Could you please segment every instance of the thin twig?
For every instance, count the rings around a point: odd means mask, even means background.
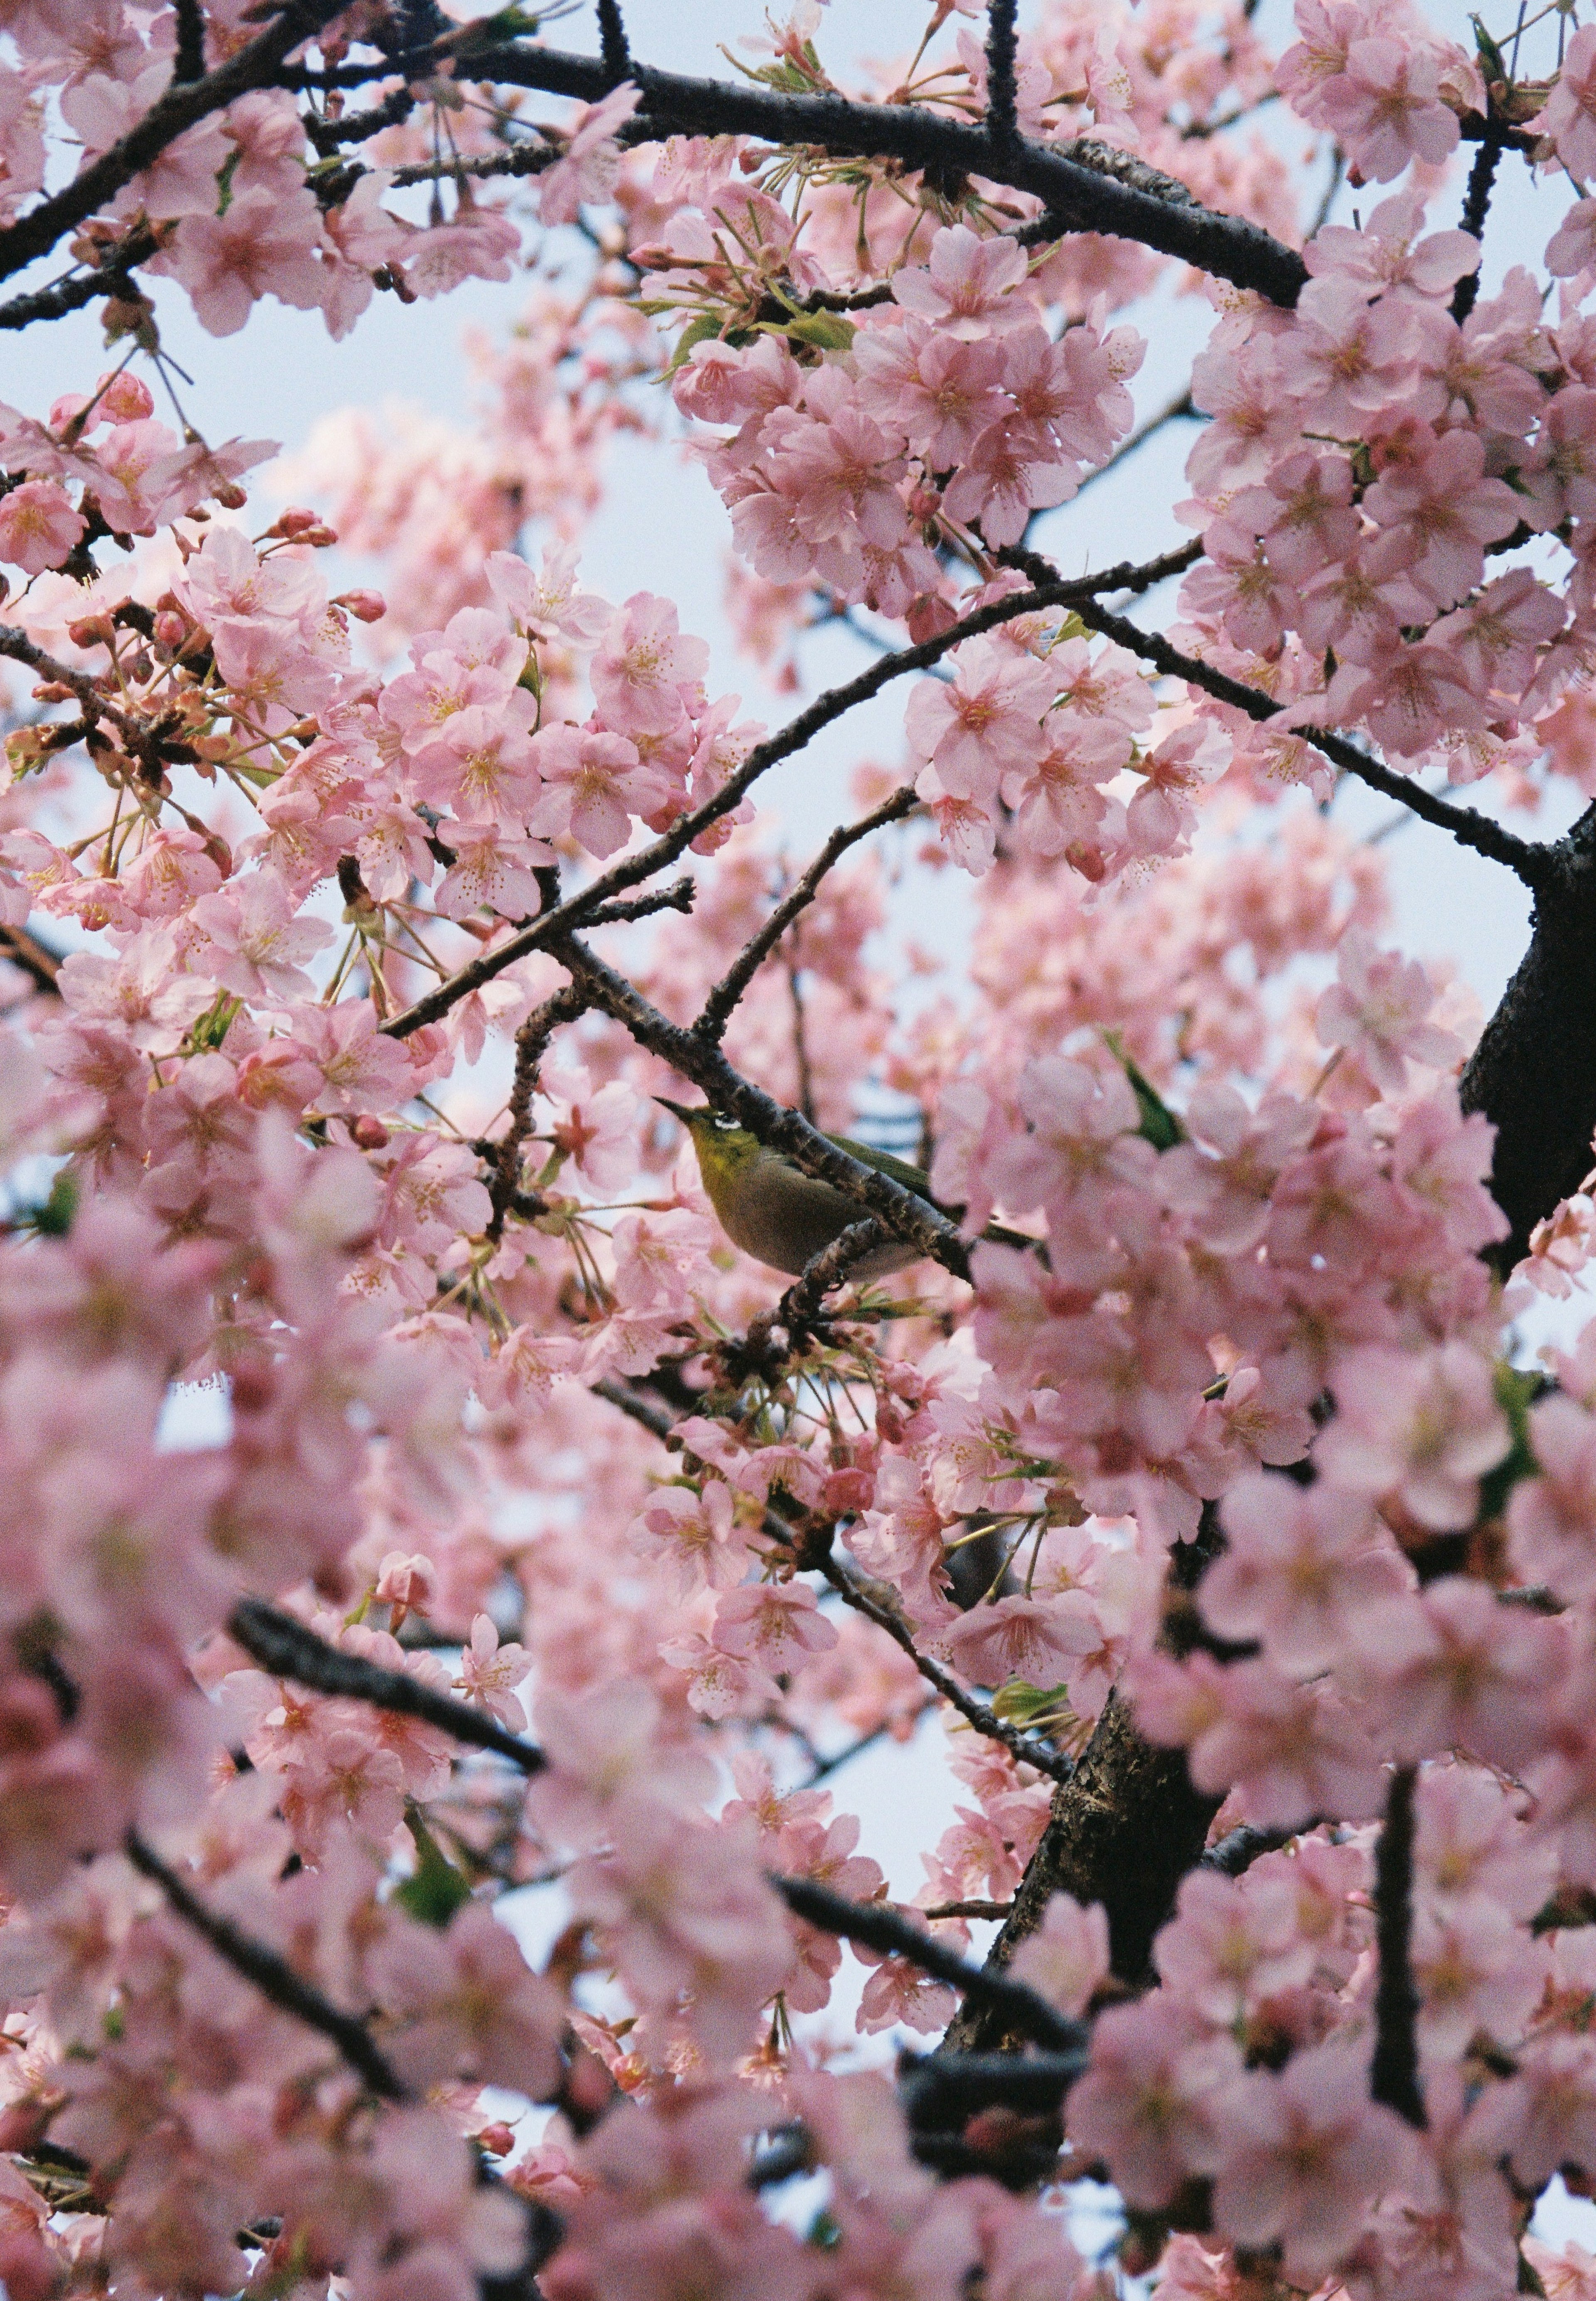
[[[229,1918],[206,1907],[133,1828],[130,1828],[123,1844],[131,1865],[159,1886],[174,1912],[204,1937],[222,1960],[255,1986],[269,2001],[328,2038],[372,2093],[397,2103],[412,2098],[410,2092],[372,2040],[364,2024],[355,2016],[343,2012],[304,1979],[276,1951],[249,1937]]]
[[[547,1762],[542,1750],[518,1738],[489,1717],[398,1670],[389,1669],[331,1645],[294,1618],[258,1599],[246,1598],[235,1606],[227,1624],[228,1633],[265,1671],[328,1695],[361,1700],[377,1708],[416,1718],[458,1741],[503,1756],[530,1777],[541,1771]]]
[[[90,677],[42,651],[20,626],[0,625],[0,656],[7,656],[70,690],[78,699],[87,719],[108,721],[122,736],[130,749],[146,764],[160,769],[163,765],[158,748],[146,728],[134,717],[103,694]]]
[[[1015,1759],[1057,1782],[1069,1779],[1074,1769],[1068,1758],[1015,1727],[966,1692],[942,1666],[919,1650],[907,1624],[890,1610],[873,1598],[833,1554],[819,1561],[819,1570],[847,1603],[887,1633],[911,1661],[918,1672],[975,1731],[1003,1745]]]
[[[1424,2130],[1427,2121],[1418,2076],[1416,2022],[1420,2001],[1410,1962],[1415,1770],[1410,1766],[1398,1769],[1392,1775],[1375,1860],[1375,1903],[1379,1972],[1375,2000],[1375,2044],[1370,2069],[1371,2098],[1390,2107],[1413,2127]]]
[[[497,1150],[494,1177],[490,1189],[491,1214],[484,1235],[497,1243],[511,1203],[520,1186],[521,1150],[531,1125],[531,1105],[536,1089],[540,1065],[555,1030],[586,1013],[589,1003],[585,992],[568,983],[531,1012],[515,1035],[515,1060],[507,1131]]]
[[[707,829],[737,807],[754,783],[769,769],[805,748],[818,733],[903,675],[929,667],[962,642],[1027,614],[1056,606],[1073,607],[1104,594],[1141,590],[1192,564],[1201,552],[1200,541],[1194,540],[1147,564],[1122,563],[1100,573],[1065,580],[1052,573],[1044,582],[990,602],[938,635],[881,658],[849,681],[824,691],[775,735],[755,746],[716,795],[678,820],[660,838],[614,865],[576,894],[475,958],[382,1026],[387,1034],[403,1038],[441,1017],[463,999],[533,951],[549,948],[573,930],[585,929],[600,905],[674,861]]]
[[[853,1158],[802,1118],[745,1079],[718,1049],[708,1046],[690,1030],[673,1024],[630,982],[571,934],[550,944],[554,954],[587,992],[592,1003],[622,1025],[639,1044],[661,1056],[700,1088],[714,1106],[735,1118],[767,1147],[790,1155],[804,1171],[832,1184],[884,1221],[893,1235],[905,1239],[960,1276],[968,1278],[968,1255],[958,1229],[929,1201]]]
[[[1503,865],[1533,890],[1550,868],[1550,849],[1522,839],[1483,815],[1431,794],[1413,778],[1395,773],[1342,736],[1315,725],[1294,723],[1290,732],[1353,776],[1449,833],[1460,843]],[[1167,640],[1088,600],[1075,607],[1082,622],[1148,661],[1167,675],[1185,680],[1262,724],[1279,716],[1283,708],[1242,682],[1172,647]]]
[[[907,1655],[926,1683],[979,1733],[1001,1744],[1015,1758],[1055,1780],[1065,1780],[1073,1770],[1067,1759],[1011,1725],[964,1690],[947,1670],[919,1651],[907,1625],[886,1606],[874,1600],[832,1553],[815,1560],[815,1566],[845,1602],[887,1633]],[[608,1376],[591,1386],[594,1392],[665,1443],[674,1436],[677,1418],[628,1385]],[[791,1529],[766,1520],[774,1539],[790,1542]],[[826,1767],[844,1762],[840,1756]]]
[[[765,960],[801,913],[814,901],[824,879],[844,852],[887,824],[902,819],[922,803],[912,785],[901,788],[864,818],[834,830],[810,865],[740,953],[723,977],[711,989],[692,1029],[709,1044],[719,1044],[731,1015]]]
[[[770,1881],[795,1915],[816,1928],[907,1962],[969,1998],[999,2012],[1013,2030],[1059,2053],[1084,2054],[1088,2034],[1083,2026],[1065,2017],[1030,1986],[972,1964],[928,1934],[907,1913],[887,1904],[853,1902],[806,1878],[773,1874]]]

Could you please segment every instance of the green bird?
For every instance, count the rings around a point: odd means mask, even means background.
[[[768,1267],[795,1276],[846,1228],[865,1217],[868,1209],[831,1184],[807,1175],[786,1154],[770,1148],[734,1120],[706,1105],[690,1108],[659,1096],[654,1098],[689,1130],[696,1150],[704,1186],[723,1230],[735,1246]],[[878,1149],[842,1135],[825,1137],[836,1147],[956,1220],[960,1209],[945,1208],[932,1197],[926,1172]],[[884,1276],[923,1259],[923,1251],[907,1242],[893,1241],[872,1251],[849,1268],[851,1278]],[[992,1225],[982,1234],[986,1240],[1020,1248],[1036,1248],[1038,1242]]]

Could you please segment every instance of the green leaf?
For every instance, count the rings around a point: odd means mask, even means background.
[[[218,205],[215,212],[218,218],[225,216],[231,204],[233,178],[243,155],[243,146],[236,146],[216,174],[219,195]]]
[[[1136,1099],[1141,1119],[1137,1132],[1160,1152],[1187,1140],[1186,1130],[1177,1114],[1167,1106],[1149,1080],[1125,1051],[1117,1032],[1105,1030],[1101,1036],[1124,1071]]]
[[[787,322],[784,332],[802,342],[823,350],[846,351],[850,347],[856,332],[856,327],[840,314],[823,310],[815,313],[798,314]]]
[[[471,1885],[463,1873],[445,1858],[418,1810],[413,1806],[406,1813],[406,1825],[416,1848],[416,1870],[395,1888],[394,1898],[419,1920],[441,1931],[447,1928],[455,1912],[472,1898]]]
[[[1480,1492],[1480,1519],[1488,1521],[1500,1514],[1514,1486],[1523,1478],[1537,1474],[1540,1467],[1532,1449],[1527,1410],[1550,1386],[1549,1377],[1537,1369],[1518,1369],[1503,1360],[1493,1369],[1493,1386],[1497,1401],[1508,1420],[1513,1439],[1508,1454],[1482,1478]]]
[[[190,1027],[190,1040],[196,1052],[211,1051],[220,1048],[232,1023],[245,1004],[243,998],[221,990],[210,1007],[196,1019]]]
[[[721,322],[714,313],[703,313],[689,323],[679,339],[666,371],[667,374],[673,374],[683,365],[697,344],[718,337]],[[657,307],[663,310],[673,308],[666,304]]]

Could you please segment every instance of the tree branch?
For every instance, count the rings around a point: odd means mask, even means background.
[[[1063,1786],[1071,1778],[1074,1770],[1066,1756],[1007,1722],[965,1690],[946,1669],[919,1650],[907,1624],[895,1613],[871,1596],[833,1552],[818,1561],[818,1569],[847,1603],[887,1633],[909,1658],[921,1676],[973,1729],[1003,1745],[1012,1756]]]
[[[630,78],[633,66],[619,0],[597,0],[603,64],[614,85],[618,85]]]
[[[555,1031],[587,1011],[589,1002],[585,994],[573,983],[567,983],[533,1011],[516,1033],[514,1082],[509,1104],[509,1125],[498,1150],[490,1192],[492,1212],[484,1234],[496,1242],[501,1237],[506,1217],[519,1186],[521,1149],[530,1127],[531,1102],[542,1059]]]
[[[1017,140],[1015,65],[1016,62],[1015,0],[989,0],[986,51],[987,81],[987,128],[994,145],[1007,147]]]
[[[1511,1226],[1509,1237],[1490,1253],[1494,1266],[1504,1273],[1527,1252],[1533,1226],[1576,1191],[1591,1167],[1592,1131],[1596,1129],[1596,810],[1593,806],[1566,837],[1545,850],[1549,866],[1537,887],[1530,945],[1463,1072],[1459,1093],[1464,1110],[1483,1113],[1496,1127],[1491,1189]]]
[[[964,1690],[948,1670],[918,1650],[907,1624],[888,1607],[873,1598],[832,1552],[811,1561],[845,1602],[885,1632],[904,1651],[925,1682],[977,1732],[1001,1744],[1016,1759],[1057,1782],[1069,1778],[1070,1761],[1047,1745],[1015,1728]],[[630,1385],[607,1376],[591,1386],[595,1393],[666,1443],[674,1436],[675,1418]],[[767,1527],[773,1538],[790,1544],[792,1530],[767,1517]],[[840,1757],[822,1768],[822,1773],[842,1762]]]
[[[597,1005],[624,1026],[639,1044],[659,1055],[703,1091],[714,1107],[735,1117],[763,1142],[792,1157],[804,1170],[841,1191],[883,1220],[890,1231],[967,1280],[968,1255],[957,1226],[929,1202],[840,1150],[804,1119],[747,1081],[719,1051],[653,1008],[627,979],[607,966],[572,935],[551,943],[553,952]]]
[[[1394,772],[1342,736],[1314,725],[1294,724],[1291,731],[1342,769],[1453,837],[1457,841],[1505,866],[1531,888],[1538,888],[1546,875],[1551,849],[1543,845],[1525,841],[1483,815],[1427,791],[1415,778]],[[1086,600],[1075,611],[1089,627],[1121,644],[1168,675],[1180,677],[1262,724],[1281,715],[1281,708],[1250,687],[1195,657],[1181,653],[1158,634],[1146,632],[1125,618]]]
[[[965,1996],[967,2001],[991,2008],[1018,2034],[1064,2054],[1079,2057],[1078,2068],[1085,2067],[1086,2029],[1062,2014],[1031,1987],[972,1964],[933,1938],[906,1913],[884,1904],[853,1902],[806,1878],[772,1874],[770,1881],[796,1916],[815,1927],[890,1955],[898,1955]]]
[[[159,245],[156,235],[143,224],[138,224],[101,251],[99,264],[77,277],[0,303],[0,330],[14,331],[45,321],[65,316],[102,297],[138,297],[140,291],[130,277],[131,270],[155,252]]]
[[[289,0],[274,24],[209,74],[188,85],[172,84],[133,128],[59,191],[38,203],[0,233],[0,278],[9,277],[53,247],[63,234],[95,213],[189,127],[247,93],[275,84],[288,54],[308,40],[341,11],[345,0]]]
[[[173,87],[196,82],[204,77],[205,24],[202,0],[173,0],[178,29],[178,40],[174,54],[171,83]]]
[[[948,119],[923,106],[859,103],[836,93],[795,96],[754,83],[734,84],[678,75],[633,63],[629,75],[640,89],[643,116],[658,135],[740,133],[778,146],[812,146],[836,156],[889,159],[945,179],[973,176],[1040,197],[1065,229],[1112,234],[1142,244],[1291,308],[1308,275],[1299,255],[1248,221],[1206,209],[1178,181],[1089,138],[1065,146],[993,137],[988,127]],[[456,75],[598,102],[613,82],[603,60],[518,45],[495,51],[480,67],[462,55]]]
[[[580,891],[477,958],[382,1026],[387,1034],[402,1038],[440,1018],[463,999],[533,951],[552,948],[562,937],[592,924],[594,913],[611,898],[643,882],[686,851],[696,838],[739,805],[752,785],[773,766],[805,748],[815,735],[902,675],[929,667],[963,641],[1026,614],[1053,606],[1073,607],[1103,593],[1143,590],[1191,564],[1201,550],[1195,541],[1148,564],[1122,563],[1100,574],[1063,581],[1053,572],[1046,582],[992,601],[929,640],[883,657],[847,682],[824,691],[776,734],[754,747],[720,791],[648,846],[619,860]]]
[[[1376,1850],[1374,1895],[1379,1970],[1375,2003],[1375,2043],[1370,2072],[1371,2098],[1391,2108],[1411,2126],[1423,2130],[1427,2121],[1418,2076],[1416,2027],[1419,1999],[1410,1964],[1415,1771],[1411,1766],[1398,1769],[1391,1777],[1383,1826]]]
[[[276,1951],[249,1937],[229,1918],[206,1907],[190,1890],[180,1876],[162,1861],[134,1828],[130,1828],[123,1843],[129,1860],[140,1873],[158,1884],[173,1911],[203,1937],[222,1960],[255,1986],[269,2001],[328,2038],[372,2093],[397,2103],[413,2096],[357,2017],[341,2011],[301,1977]]]
[[[45,653],[20,626],[0,625],[0,656],[8,657],[39,673],[42,677],[63,685],[77,697],[87,720],[106,720],[117,729],[129,748],[145,765],[159,772],[164,764],[157,743],[141,722],[105,697],[89,676]]]
[[[843,853],[887,824],[905,818],[922,803],[912,786],[902,787],[867,816],[834,830],[809,866],[740,953],[726,975],[712,988],[692,1028],[695,1033],[714,1046],[720,1043],[731,1015],[761,966],[798,916],[814,901],[823,880]]]
[[[542,1770],[547,1761],[541,1750],[514,1736],[491,1718],[400,1671],[387,1669],[337,1649],[292,1617],[260,1600],[247,1597],[235,1605],[227,1625],[228,1633],[265,1671],[328,1695],[361,1700],[380,1709],[415,1718],[460,1742],[503,1756],[530,1777]]]

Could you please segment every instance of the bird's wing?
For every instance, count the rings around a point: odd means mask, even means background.
[[[866,1166],[933,1205],[940,1205],[932,1198],[928,1175],[924,1169],[909,1164],[888,1152],[856,1140],[839,1135],[826,1138],[837,1147]]]

